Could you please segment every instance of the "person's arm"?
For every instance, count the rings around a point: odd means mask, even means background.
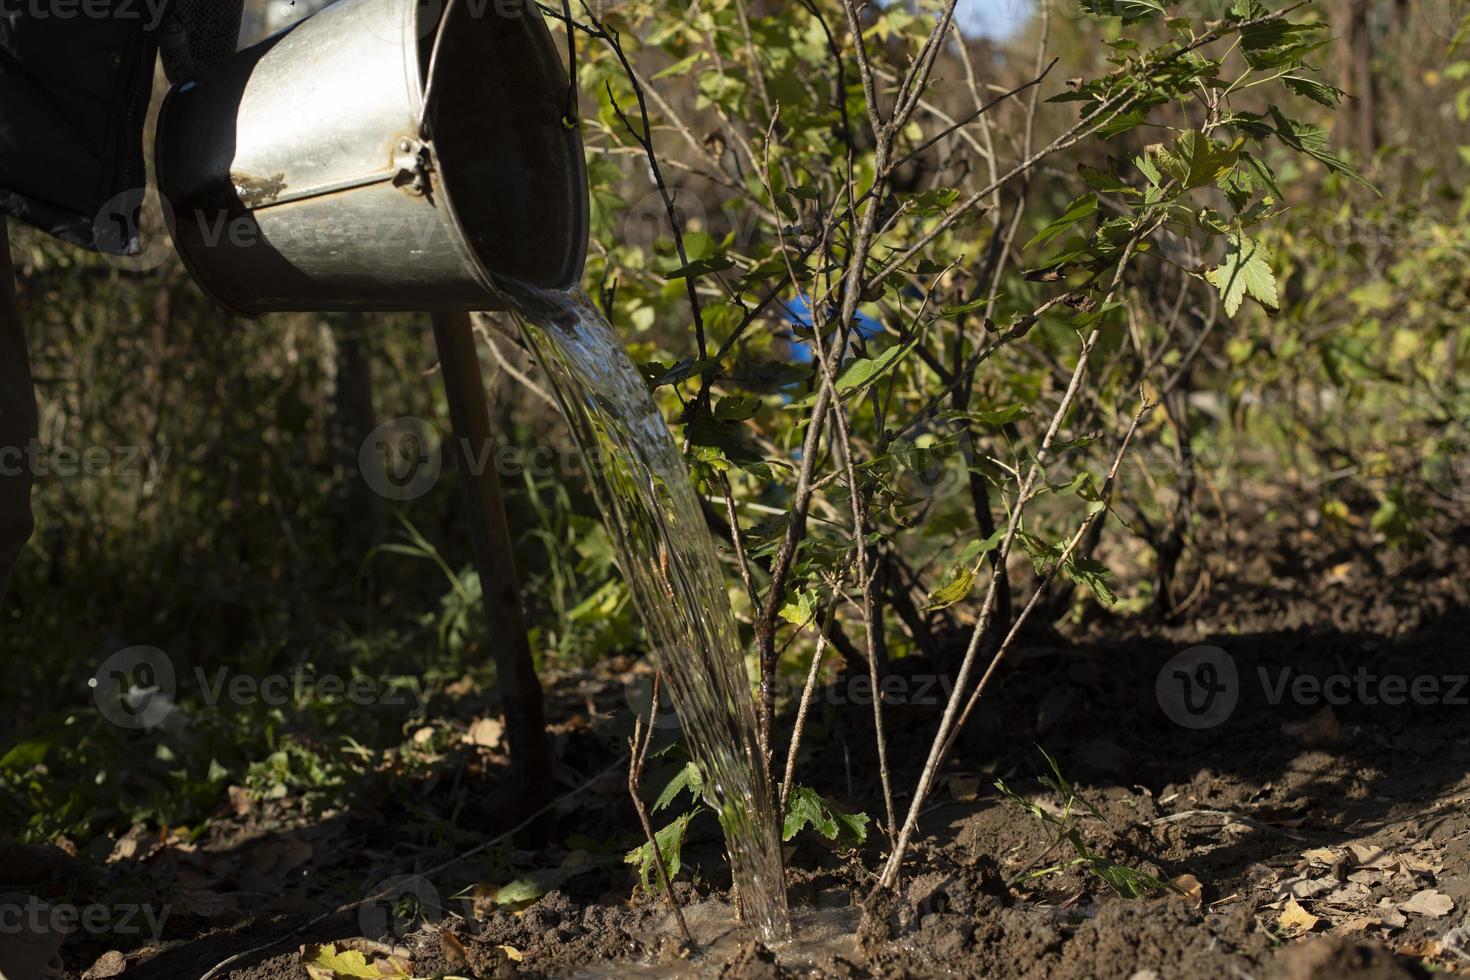
[[[16,561],[33,528],[30,494],[33,477],[33,447],[37,430],[37,412],[29,365],[27,345],[20,319],[6,221],[0,215],[0,599],[2,603]]]

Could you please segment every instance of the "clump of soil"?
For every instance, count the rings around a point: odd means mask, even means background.
[[[1320,937],[1297,945],[1285,948],[1272,960],[1264,976],[1266,980],[1414,980],[1429,976],[1426,971],[1409,961],[1396,957],[1379,943],[1358,941],[1344,937]]]

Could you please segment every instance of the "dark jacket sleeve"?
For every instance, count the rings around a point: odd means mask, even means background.
[[[43,2],[0,2],[0,211],[88,249],[123,254],[137,251],[136,213],[146,181],[141,139],[152,86],[162,0],[47,0]]]

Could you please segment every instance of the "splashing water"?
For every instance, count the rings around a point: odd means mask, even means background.
[[[721,822],[743,919],[767,942],[787,937],[789,926],[777,822],[756,733],[755,705],[747,682],[737,631],[711,539],[681,455],[646,386],[605,318],[582,291],[554,292],[519,286],[510,291],[528,347],[548,376],[556,398],[587,463],[596,496],[650,640],[654,664],[662,672],[694,758],[704,776],[704,797]]]

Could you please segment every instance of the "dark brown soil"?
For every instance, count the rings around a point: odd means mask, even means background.
[[[682,949],[661,903],[629,902],[632,880],[618,855],[638,833],[615,758],[623,733],[614,719],[629,675],[557,677],[559,780],[582,791],[542,823],[546,845],[502,848],[436,871],[456,850],[399,840],[413,813],[384,802],[322,820],[276,814],[227,820],[191,853],[165,847],[131,865],[172,861],[180,877],[213,875],[205,890],[238,896],[248,892],[251,849],[297,840],[305,863],[274,892],[240,903],[238,918],[212,919],[201,902],[162,943],[129,949],[125,978],[196,978],[230,955],[245,953],[222,977],[256,980],[305,977],[300,946],[371,936],[360,908],[314,921],[390,874],[421,873],[441,898],[434,928],[405,928],[385,940],[411,955],[415,976],[533,977],[647,975],[761,978],[791,975],[1040,978],[1262,977],[1271,980],[1411,977],[1470,967],[1470,684],[1469,532],[1453,527],[1417,551],[1386,551],[1318,528],[1261,524],[1231,543],[1208,588],[1176,623],[1104,616],[1028,638],[1002,667],[924,814],[900,895],[876,890],[881,833],[850,855],[803,835],[787,849],[789,894],[798,913],[843,915],[847,924],[799,956],[764,948],[728,923],[705,951]],[[818,707],[799,777],[850,808],[883,814],[867,713]],[[1183,649],[1201,644],[1218,646],[1236,665],[1238,704],[1221,724],[1196,730],[1171,721],[1157,695],[1161,667]],[[1071,843],[1053,844],[1042,821],[994,789],[997,780],[1047,812],[1060,813],[1061,798],[1037,779],[1049,773],[1040,745],[1098,814],[1075,807],[1071,826],[1092,857],[1177,886],[1142,898],[1123,898],[1078,863]],[[912,787],[941,707],[909,704],[887,709],[896,789]],[[729,895],[713,821],[693,825],[677,893],[690,905]],[[475,889],[530,869],[556,868],[576,853],[593,865],[518,913],[497,908]],[[70,978],[80,977],[106,947],[73,942],[64,950]],[[1316,682],[1370,677],[1334,705],[1311,693]],[[1397,705],[1381,680],[1392,676],[1435,693]],[[912,657],[894,666],[916,679],[934,668]],[[487,802],[485,835],[505,819]],[[487,800],[509,790],[487,774]]]

